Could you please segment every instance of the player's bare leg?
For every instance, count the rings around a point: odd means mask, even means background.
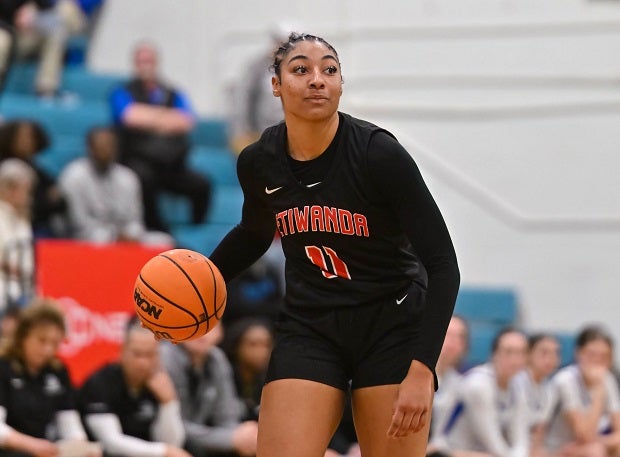
[[[362,457],[425,457],[430,425],[430,417],[428,417],[425,425],[420,431],[401,438],[388,437],[387,432],[392,420],[392,407],[398,391],[399,386],[395,384],[355,389],[352,394],[353,406],[353,415]]]
[[[258,448],[257,457],[323,457],[331,438],[341,419],[345,396],[343,391],[327,385],[311,381],[298,379],[283,379],[270,382],[263,387],[258,429]]]

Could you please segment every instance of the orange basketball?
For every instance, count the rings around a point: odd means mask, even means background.
[[[177,342],[187,341],[204,335],[218,325],[225,309],[227,296],[225,282],[217,267],[205,256],[197,252],[185,249],[173,249],[159,254],[149,260],[142,268],[135,283],[134,292],[135,310],[143,325],[149,329],[159,338]]]

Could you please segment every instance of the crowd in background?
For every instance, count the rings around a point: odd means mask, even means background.
[[[174,242],[157,206],[158,195],[163,191],[178,193],[190,199],[193,223],[203,222],[210,208],[211,186],[208,177],[191,170],[186,163],[196,116],[186,95],[161,78],[157,48],[148,43],[138,43],[133,52],[134,75],[110,94],[110,123],[93,128],[84,139],[85,155],[67,166],[56,180],[37,164],[36,157],[53,142],[41,124],[29,119],[6,120],[0,126],[0,283],[0,455],[71,456],[219,457],[255,455],[261,389],[272,343],[272,330],[283,291],[282,258],[264,258],[228,284],[228,305],[224,323],[200,339],[176,345],[158,342],[134,319],[129,320],[118,360],[95,371],[82,386],[73,386],[66,367],[58,357],[59,346],[68,328],[54,301],[36,298],[33,242],[40,237],[74,238],[98,243],[131,242],[173,247]],[[462,318],[452,318],[437,367],[439,387],[434,400],[429,456],[480,457],[599,457],[620,455],[620,395],[613,367],[613,342],[604,329],[588,325],[576,336],[575,363],[560,368],[559,344],[551,334],[530,334],[508,327],[497,334],[488,363],[465,370],[460,364],[467,352],[468,326]],[[33,90],[39,97],[57,96],[68,38],[93,27],[101,0],[0,1],[0,88],[12,59],[37,55],[39,66]],[[236,152],[257,138],[264,127],[280,120],[281,112],[269,88],[268,58],[259,56],[251,72],[266,76],[247,79],[254,84],[236,87],[231,120],[231,148]],[[325,457],[358,456],[351,407],[347,402],[341,422]]]
[[[100,455],[169,457],[255,456],[261,392],[273,342],[274,317],[240,313],[226,319],[203,337],[175,345],[156,341],[135,316],[129,316],[118,359],[95,370],[80,386],[73,385],[58,351],[67,329],[62,312],[54,300],[37,298],[27,306],[3,317],[0,353],[0,455],[63,455],[63,446],[92,457]],[[509,326],[499,331],[492,344],[492,355],[486,363],[463,370],[469,339],[467,321],[456,315],[451,321],[436,369],[439,383],[434,401],[428,457],[486,457],[617,456],[620,449],[620,392],[613,366],[613,341],[602,326],[586,325],[576,336],[574,362],[560,367],[559,343],[551,333],[526,334],[523,330]],[[324,457],[359,456],[350,403],[346,403],[341,423]]]

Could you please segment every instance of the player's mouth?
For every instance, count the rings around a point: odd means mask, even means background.
[[[307,97],[306,96],[306,100],[313,101],[317,101],[317,102],[321,101],[325,101],[329,100],[329,98],[323,95],[311,95]]]

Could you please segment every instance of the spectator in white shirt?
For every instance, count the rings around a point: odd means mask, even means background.
[[[611,372],[613,344],[611,337],[600,327],[590,326],[583,329],[576,339],[575,364],[560,370],[553,378],[553,386],[557,389],[558,401],[557,411],[550,424],[546,440],[547,448],[554,453],[559,453],[564,457],[603,457],[620,455],[620,395],[617,381]]]
[[[5,311],[8,307],[15,306],[21,307],[33,297],[34,289],[34,267],[33,234],[30,219],[32,199],[32,194],[36,181],[36,176],[30,166],[17,158],[10,158],[0,162],[0,310],[0,314]]]
[[[107,243],[119,241],[139,242],[152,245],[173,245],[173,239],[164,232],[147,231],[144,223],[140,181],[133,170],[116,162],[118,144],[115,132],[110,127],[96,127],[90,131],[87,137],[88,155],[72,162],[63,171],[59,180],[61,189],[68,204],[69,231],[72,237],[99,243]]]
[[[526,400],[515,384],[511,382],[514,375],[524,368],[526,362],[527,340],[523,333],[513,328],[507,328],[500,331],[493,342],[491,361],[475,367],[466,373],[459,389],[459,400],[452,413],[449,421],[443,431],[447,443],[450,449],[467,451],[484,452],[496,457],[525,457],[529,455],[529,436]]]
[[[457,401],[458,391],[462,376],[458,369],[461,361],[467,352],[468,344],[468,327],[466,321],[458,316],[453,316],[450,321],[439,358],[436,367],[436,372],[440,386],[434,396],[433,404],[430,447],[441,444],[435,441],[441,434]]]
[[[551,386],[550,377],[557,369],[560,363],[560,345],[556,337],[548,333],[536,333],[528,337],[528,358],[527,367],[516,375],[513,382],[521,389],[527,401],[529,422],[531,434],[531,455],[541,457],[546,455],[543,446],[545,428],[553,413],[556,402],[555,390]]]

